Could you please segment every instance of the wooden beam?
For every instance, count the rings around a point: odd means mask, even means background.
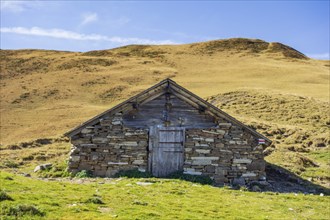
[[[114,114],[121,111],[126,110],[125,107],[123,108],[124,105],[130,104],[139,99],[139,98],[143,100],[144,98],[142,97],[150,95],[150,93],[153,93],[153,90],[162,90],[168,87],[168,79],[166,79],[144,91],[131,98],[100,114],[92,118],[87,121],[76,127],[63,135],[71,137],[79,133],[84,127],[93,125],[99,122],[99,118],[107,114]]]

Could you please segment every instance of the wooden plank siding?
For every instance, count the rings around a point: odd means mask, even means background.
[[[169,123],[168,126],[182,127],[191,128],[210,128],[216,126],[216,119],[208,114],[204,112],[200,112],[195,108],[191,105],[180,99],[174,95],[170,95],[168,102],[164,94],[155,99],[138,107],[138,109],[133,110],[123,115],[123,125],[127,127],[134,128],[148,128],[154,125],[164,125],[164,111],[166,111],[165,103],[169,102],[172,105],[168,111],[168,119]]]

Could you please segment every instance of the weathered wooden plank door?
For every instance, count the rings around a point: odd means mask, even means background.
[[[149,134],[149,170],[154,176],[159,177],[163,177],[177,171],[181,171],[183,168],[183,155],[184,136],[184,128],[180,127],[161,127],[161,128],[153,126],[154,127],[150,127]]]

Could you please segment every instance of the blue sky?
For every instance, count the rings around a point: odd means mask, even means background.
[[[153,1],[19,1],[7,1],[1,0],[1,49],[20,49],[25,48],[79,51],[85,51],[111,48],[129,44],[178,44],[236,37],[256,38],[271,42],[280,42],[288,45],[312,57],[322,59],[329,59],[329,1]]]

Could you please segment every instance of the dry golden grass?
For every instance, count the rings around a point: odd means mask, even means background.
[[[330,166],[330,143],[329,128],[330,122],[329,113],[330,115],[329,103],[311,98],[308,98],[300,96],[277,94],[263,90],[242,90],[216,95],[208,98],[208,101],[250,126],[262,133],[273,141],[272,145],[265,150],[267,161],[285,168],[296,174],[325,186],[330,187],[330,178],[329,174]]]
[[[268,150],[272,153],[266,158],[270,162],[280,165],[305,178],[311,178],[316,182],[325,186],[329,186],[329,138],[329,61],[309,59],[299,52],[282,44],[246,39],[231,39],[184,45],[166,46],[143,46],[139,45],[127,46],[110,50],[92,51],[84,53],[57,51],[34,50],[0,51],[1,79],[1,146],[29,141],[33,144],[37,138],[55,138],[79,124],[143,90],[166,78],[171,78],[196,94],[210,101],[230,114],[272,139],[274,144]],[[31,170],[38,162],[38,154],[44,154],[50,156],[46,161],[57,162],[62,166],[69,150],[68,143],[54,143],[54,144],[16,150],[3,146],[1,156],[19,165],[21,170]],[[3,160],[0,166],[7,167]]]
[[[111,50],[101,51],[92,51],[86,53],[34,50],[1,51],[1,144],[8,144],[45,137],[56,137],[80,123],[138,92],[149,87],[163,79],[169,77],[203,98],[221,93],[243,89],[259,89],[284,94],[293,94],[328,101],[329,97],[329,62],[308,59],[297,52],[280,44],[270,44],[264,41],[240,39],[231,39],[223,41],[206,42],[198,44],[167,46],[128,46]]]

